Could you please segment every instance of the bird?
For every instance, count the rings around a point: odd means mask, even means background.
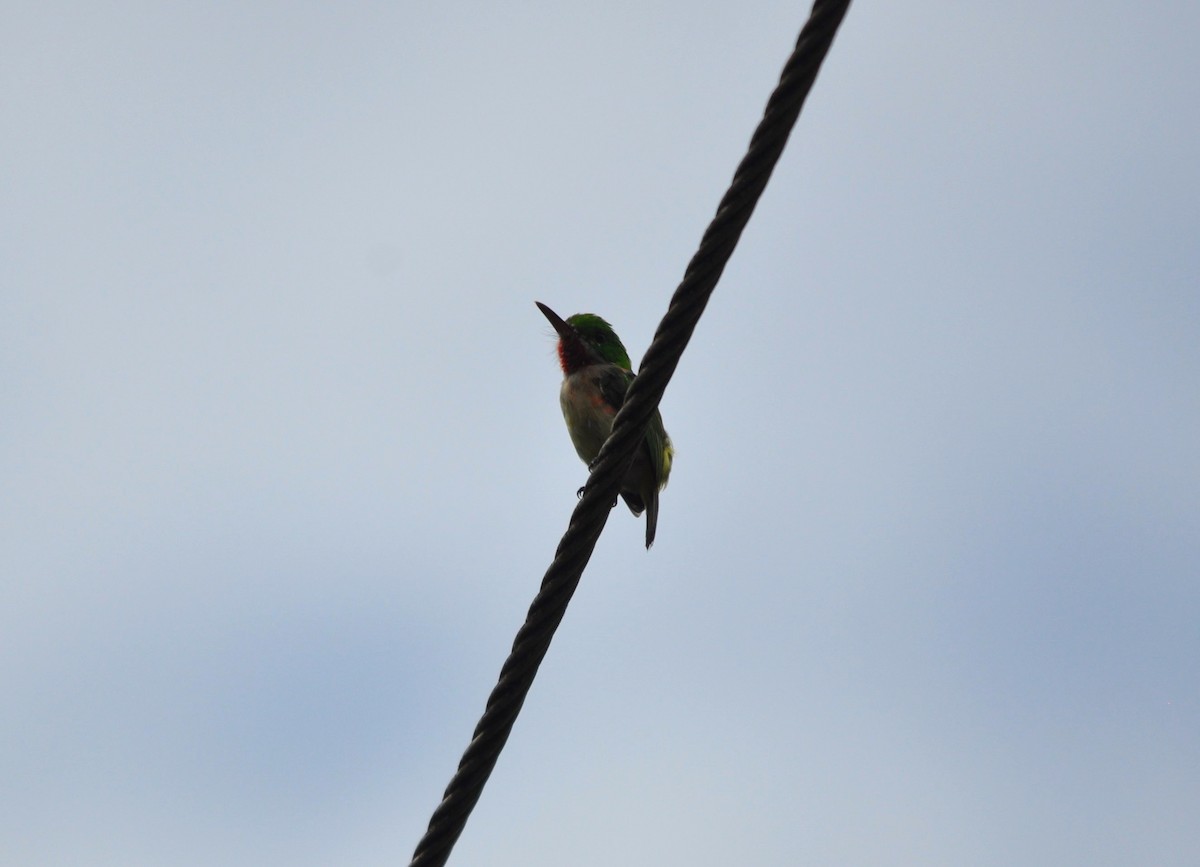
[[[564,319],[542,302],[534,302],[558,334],[557,353],[564,377],[560,390],[560,404],[570,437],[578,456],[590,467],[612,430],[614,417],[623,404],[627,391],[635,378],[627,351],[610,324],[598,315],[587,313],[576,314]],[[621,483],[619,494],[636,518],[646,512],[645,546],[648,550],[655,540],[660,492],[667,484],[674,456],[674,446],[664,427],[661,415],[656,409],[646,428],[645,434]]]

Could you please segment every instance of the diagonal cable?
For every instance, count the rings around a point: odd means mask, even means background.
[[[445,864],[499,756],[608,517],[623,476],[704,309],[770,177],[851,0],[816,0],[741,163],[674,295],[615,420],[612,432],[593,464],[587,485],[504,665],[470,743],[410,862],[410,867],[438,867]]]

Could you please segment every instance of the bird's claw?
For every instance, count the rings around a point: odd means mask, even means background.
[[[583,495],[586,489],[586,485],[579,488],[576,493],[578,498],[582,498]],[[619,498],[615,497],[610,507],[611,508],[616,506]]]

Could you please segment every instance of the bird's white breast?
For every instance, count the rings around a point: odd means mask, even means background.
[[[615,412],[602,397],[594,369],[586,368],[564,378],[560,391],[560,402],[569,433],[578,455],[586,463],[590,463],[596,456],[611,432]]]

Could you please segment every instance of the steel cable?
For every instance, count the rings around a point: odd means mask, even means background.
[[[614,422],[613,431],[592,466],[588,481],[505,663],[469,745],[410,862],[410,867],[438,867],[445,864],[502,750],[606,521],[624,474],[703,311],[771,175],[851,0],[816,0],[746,152],[673,297]]]

